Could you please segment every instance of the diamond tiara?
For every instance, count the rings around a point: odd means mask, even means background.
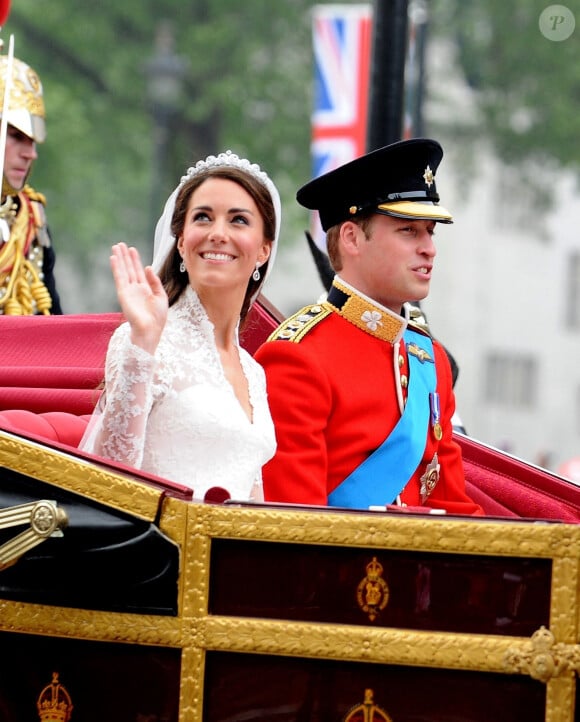
[[[262,170],[258,164],[252,163],[245,158],[241,158],[230,150],[228,150],[217,155],[210,155],[204,160],[200,160],[193,166],[187,169],[186,174],[181,178],[180,187],[193,177],[206,170],[217,167],[233,167],[238,168],[252,175],[268,188],[271,182],[267,174]]]

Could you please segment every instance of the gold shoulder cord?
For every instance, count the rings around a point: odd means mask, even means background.
[[[21,206],[12,226],[9,239],[0,248],[0,312],[6,315],[32,315],[36,310],[45,315],[50,315],[52,300],[48,291],[40,276],[39,269],[42,265],[42,260],[37,258],[33,263],[25,255],[24,250],[28,236],[31,220],[31,212],[28,201],[21,198]],[[32,217],[34,231],[36,226]],[[43,249],[38,249],[41,254]]]

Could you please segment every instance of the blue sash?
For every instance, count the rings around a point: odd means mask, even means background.
[[[436,373],[432,341],[428,337],[407,328],[403,336],[407,349],[409,368],[409,379],[406,405],[400,419],[385,441],[328,496],[328,505],[349,508],[367,508],[373,505],[381,506],[392,502],[403,489],[417,468],[423,455],[427,440],[430,415],[429,394],[436,391]]]

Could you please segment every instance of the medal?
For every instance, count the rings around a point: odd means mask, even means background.
[[[435,453],[432,460],[427,466],[424,474],[420,478],[420,489],[421,503],[424,504],[438,483],[440,474],[440,465],[439,465],[437,453]]]
[[[441,440],[443,434],[440,422],[440,406],[439,395],[436,391],[429,394],[431,418],[431,423],[434,436],[437,441]]]

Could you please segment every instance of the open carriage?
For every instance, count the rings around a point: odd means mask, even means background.
[[[401,512],[380,512],[229,502],[219,504],[193,499],[190,489],[81,452],[76,448],[97,398],[108,338],[121,319],[117,313],[84,316],[0,318],[2,349],[0,374],[0,721],[70,720],[121,722],[275,722],[434,721],[570,722],[580,719],[577,679],[580,663],[580,488],[562,478],[465,437],[460,437],[469,493],[489,514],[483,519]],[[279,321],[277,312],[262,297],[253,312],[243,343],[252,352]]]

